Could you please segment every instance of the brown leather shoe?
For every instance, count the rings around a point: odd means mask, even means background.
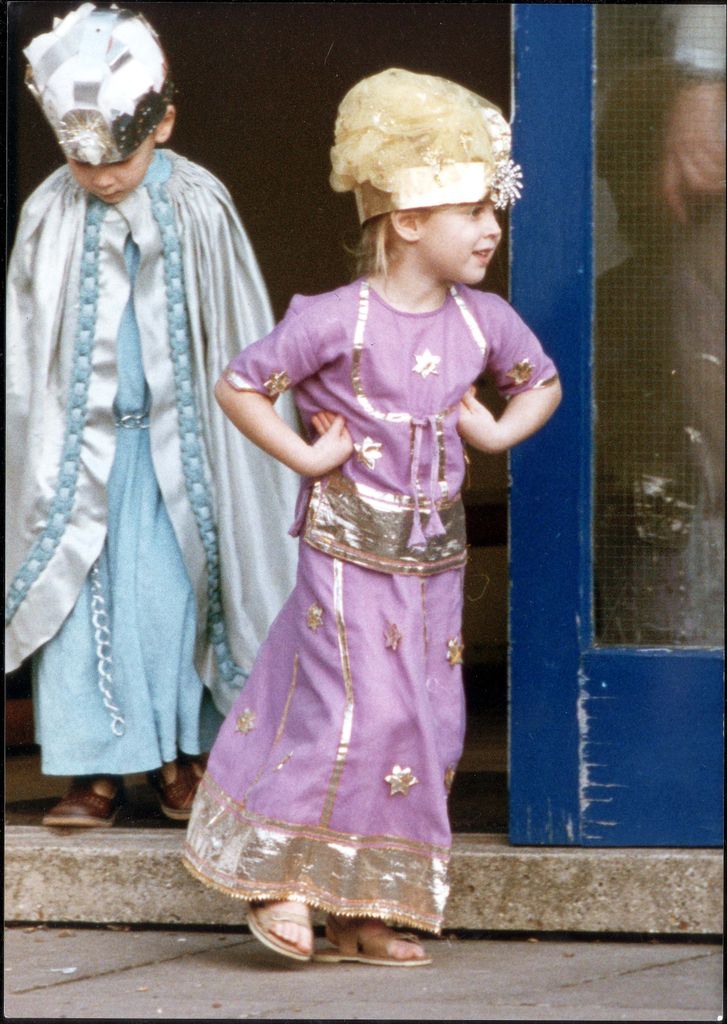
[[[192,805],[201,777],[191,761],[181,759],[174,762],[175,774],[173,780],[165,780],[163,769],[158,769],[147,774],[148,781],[159,797],[161,810],[166,817],[176,821],[187,821],[190,817]]]
[[[42,819],[42,825],[52,827],[97,828],[111,827],[123,801],[123,794],[121,780],[114,776],[82,776],[74,779],[67,793]],[[107,788],[112,789],[112,795],[107,795],[94,789],[95,783],[108,783]]]

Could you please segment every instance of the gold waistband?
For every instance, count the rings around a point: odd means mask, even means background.
[[[430,538],[424,548],[408,548],[414,513],[414,501],[410,496],[383,492],[354,482],[339,473],[335,473],[322,481],[316,482],[312,489],[303,536],[309,545],[334,557],[382,572],[415,575],[429,575],[464,566],[467,556],[464,509],[460,497],[435,503],[445,531],[443,535]],[[432,503],[422,499],[420,507],[422,521],[425,526],[432,509]]]

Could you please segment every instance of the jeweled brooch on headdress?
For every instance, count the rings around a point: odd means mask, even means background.
[[[490,196],[496,209],[504,209],[513,204],[521,197],[523,182],[522,168],[509,159],[497,165],[490,189]]]

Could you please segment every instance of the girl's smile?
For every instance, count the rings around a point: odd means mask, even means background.
[[[496,219],[493,205],[489,200],[476,204],[462,204],[433,209],[422,224],[418,248],[424,266],[429,266],[434,275],[441,280],[475,285],[481,282],[501,238],[502,230]]]
[[[475,249],[474,256],[481,262],[483,266],[487,267],[493,256],[495,251],[495,246],[485,248],[476,250]]]

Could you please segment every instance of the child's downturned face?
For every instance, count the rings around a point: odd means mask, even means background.
[[[164,142],[169,138],[174,122],[174,107],[169,107],[165,116],[157,127],[127,159],[115,163],[94,165],[67,158],[68,165],[73,176],[81,187],[108,204],[116,205],[133,192],[143,181],[154,154],[155,146]]]
[[[462,204],[432,209],[424,222],[419,243],[420,254],[429,268],[439,279],[473,285],[482,281],[501,238],[502,230],[496,218],[492,203],[488,199],[476,204]]]
[[[131,156],[123,161],[108,164],[92,165],[67,158],[68,165],[76,181],[86,190],[98,198],[109,204],[118,204],[139,186],[143,180],[153,157],[155,146],[153,136],[149,136]]]

